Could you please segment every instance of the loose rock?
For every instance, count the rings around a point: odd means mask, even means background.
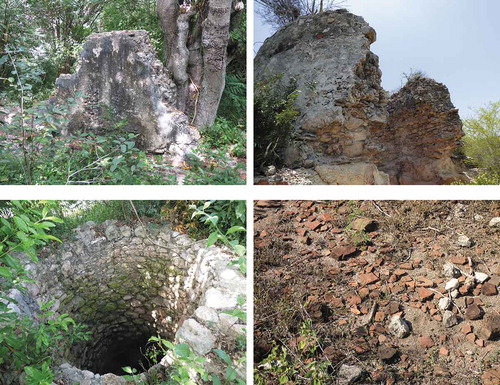
[[[354,365],[349,365],[343,364],[340,368],[338,374],[339,383],[347,385],[355,382],[361,378],[363,374],[363,370],[361,367]]]
[[[391,321],[388,327],[389,332],[395,336],[399,338],[404,338],[408,336],[410,332],[410,327],[406,320],[402,319],[401,316],[397,315],[392,317]]]
[[[482,285],[481,292],[484,295],[489,296],[493,296],[497,294],[498,293],[497,286],[491,283],[490,283],[487,282]]]
[[[452,311],[446,310],[443,315],[443,325],[448,328],[451,327],[452,327],[458,324],[458,321],[456,316]]]
[[[457,243],[458,246],[463,247],[468,247],[472,246],[472,242],[470,238],[464,235],[460,235],[458,238]]]
[[[454,290],[458,288],[460,284],[458,279],[454,278],[452,279],[446,283],[445,288],[448,291]]]
[[[483,283],[489,279],[489,276],[487,274],[479,272],[475,272],[474,275],[474,277],[477,282],[482,284]]]
[[[481,317],[483,313],[482,309],[476,304],[473,304],[468,306],[465,312],[465,317],[470,320],[475,320],[481,318]]]
[[[452,303],[449,297],[444,297],[439,299],[438,305],[439,309],[443,310],[447,310],[451,307]]]

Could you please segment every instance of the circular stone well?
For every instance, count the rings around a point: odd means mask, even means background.
[[[119,226],[116,221],[106,221],[102,226],[89,222],[75,230],[75,239],[64,243],[57,252],[35,264],[28,265],[32,278],[39,283],[30,285],[29,293],[40,304],[55,299],[52,309],[57,314],[67,313],[78,322],[86,324],[92,332],[91,341],[62,354],[61,360],[70,363],[61,367],[63,378],[74,381],[81,381],[83,377],[95,380],[108,373],[119,375],[125,374],[121,368],[125,366],[148,369],[148,363],[143,357],[149,336],[159,335],[170,341],[187,342],[197,354],[204,355],[213,348],[221,346],[221,336],[234,338],[243,333],[243,327],[236,318],[219,313],[223,310],[234,309],[237,305],[237,296],[245,294],[245,279],[236,268],[228,267],[229,255],[219,248],[206,246],[206,240],[196,241],[165,226],[159,228]]]

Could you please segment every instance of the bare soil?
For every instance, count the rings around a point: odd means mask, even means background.
[[[255,205],[255,274],[254,278],[255,314],[255,371],[263,375],[267,384],[280,384],[276,369],[260,365],[275,346],[285,347],[293,356],[304,320],[311,320],[319,347],[316,359],[328,361],[329,384],[341,383],[336,374],[342,365],[355,365],[363,369],[363,376],[356,381],[365,384],[500,384],[500,344],[498,335],[485,336],[485,318],[500,312],[500,296],[497,291],[500,280],[500,228],[488,226],[491,219],[500,216],[500,201],[337,201],[325,202],[303,201],[258,201]],[[438,299],[451,296],[444,287],[451,278],[443,273],[443,266],[451,260],[460,271],[458,295],[450,309],[458,319],[458,325],[445,327],[442,320],[444,312],[438,308]],[[400,339],[389,332],[388,325],[394,315],[399,315],[410,324],[410,335]],[[490,278],[483,284],[466,282],[467,276],[476,272],[486,273]],[[472,320],[467,316],[475,304],[479,306],[481,317]],[[469,236],[472,246],[460,246],[457,239],[462,235]],[[310,380],[297,376],[286,384],[309,384]],[[384,358],[389,347],[394,354],[390,359]]]

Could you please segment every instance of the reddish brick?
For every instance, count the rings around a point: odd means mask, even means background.
[[[490,296],[496,295],[498,292],[496,285],[492,285],[494,284],[487,282],[482,285],[481,292],[483,295]]]
[[[418,338],[418,342],[421,347],[425,349],[426,349],[430,348],[434,346],[434,342],[431,337],[427,336],[423,336]]]
[[[449,354],[449,350],[445,347],[441,347],[439,350],[439,355],[444,356],[448,356]]]
[[[434,296],[434,292],[423,287],[419,287],[417,290],[419,296],[422,300],[426,300],[430,299]]]
[[[359,282],[363,285],[367,285],[378,281],[380,279],[373,273],[370,273],[366,274],[359,274]]]
[[[452,258],[451,256],[450,262],[455,263],[453,264],[464,265],[468,263],[468,262],[467,258],[463,256],[453,256]]]

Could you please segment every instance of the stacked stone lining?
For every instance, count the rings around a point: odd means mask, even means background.
[[[61,357],[70,363],[61,367],[62,376],[66,380],[100,384],[108,370],[119,373],[128,350],[128,345],[144,346],[150,336],[159,335],[167,339],[188,343],[195,352],[202,355],[208,353],[212,348],[221,346],[220,337],[234,339],[243,333],[243,327],[237,318],[219,312],[236,308],[238,295],[245,295],[245,279],[236,268],[228,266],[229,255],[217,247],[206,247],[206,240],[196,241],[165,226],[157,228],[140,225],[133,227],[122,225],[115,221],[108,221],[101,225],[89,222],[75,230],[75,240],[64,243],[55,253],[35,264],[28,265],[31,275],[39,283],[29,286],[29,293],[39,304],[56,299],[51,309],[57,314],[68,313],[78,322],[87,324],[93,332],[91,343],[77,347]],[[116,360],[116,368],[110,367],[106,360]],[[138,359],[141,352],[137,351],[138,356],[131,356],[130,360]]]

